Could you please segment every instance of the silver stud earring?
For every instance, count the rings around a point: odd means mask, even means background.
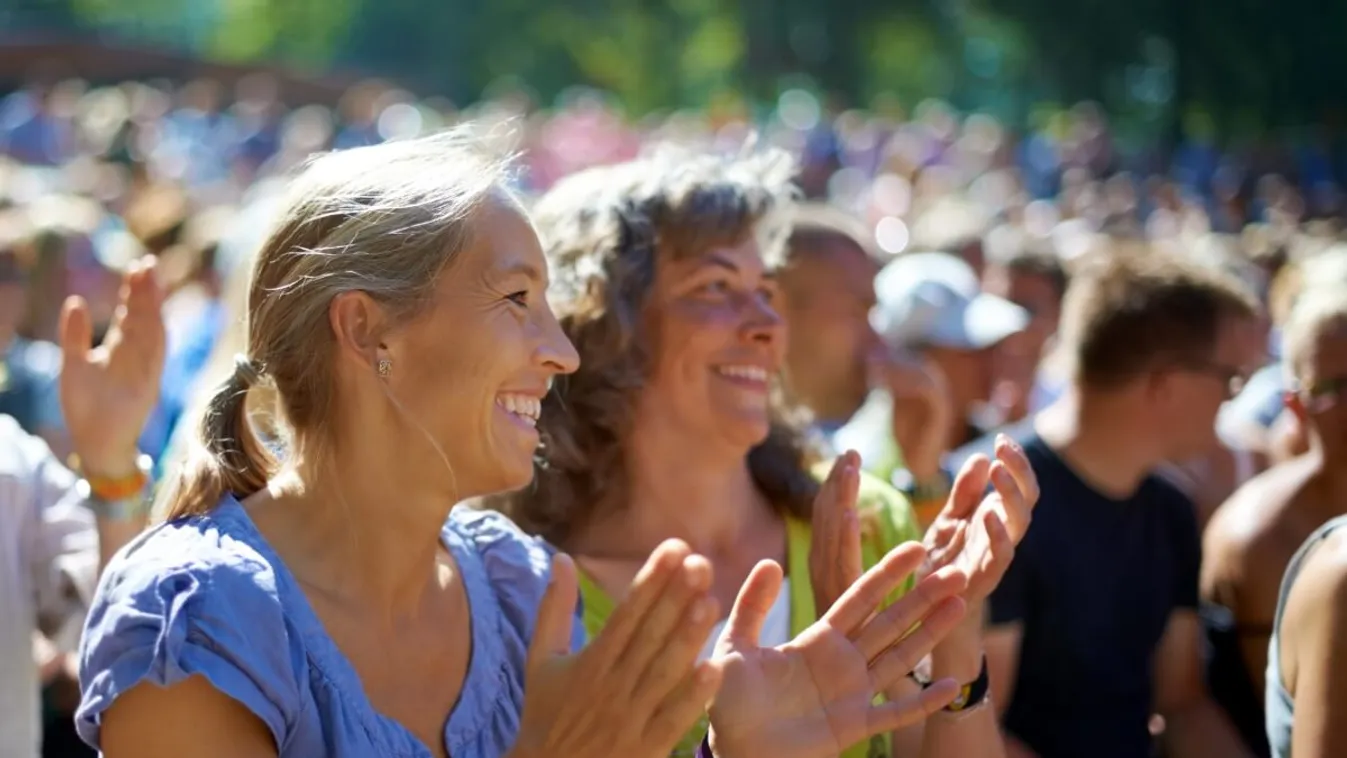
[[[379,377],[386,378],[390,375],[392,363],[390,358],[380,358],[377,363],[377,372]]]

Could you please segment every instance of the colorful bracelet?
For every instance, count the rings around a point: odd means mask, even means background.
[[[81,493],[96,517],[113,521],[129,521],[143,516],[147,508],[152,480],[153,463],[149,456],[143,454],[137,457],[135,474],[117,478],[85,477],[79,482]]]
[[[80,471],[92,496],[105,501],[115,501],[124,500],[141,493],[149,482],[153,465],[148,455],[140,454],[135,461],[135,470],[131,473],[117,477],[108,477],[93,475],[83,471],[78,456],[73,457],[73,468]]]

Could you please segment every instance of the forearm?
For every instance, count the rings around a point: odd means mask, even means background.
[[[904,464],[918,484],[930,484],[941,472],[941,461],[945,452],[944,437],[945,428],[943,424],[922,423],[918,425],[905,425],[905,429],[894,427],[895,437],[903,456]]]
[[[1002,758],[1008,754],[997,722],[995,710],[989,700],[984,700],[982,704],[966,711],[955,713],[944,711],[936,713],[926,721],[920,754],[921,758]]]
[[[122,520],[114,520],[100,517],[96,519],[96,525],[99,543],[99,574],[106,567],[115,553],[143,530],[147,522],[145,515],[140,515],[133,518]]]
[[[960,712],[940,711],[925,721],[921,731],[919,752],[906,753],[928,758],[1001,758],[1007,754],[989,694],[978,705]],[[949,635],[932,653],[930,674],[933,681],[950,677],[961,684],[970,683],[979,678],[983,665],[982,627],[980,608],[970,612],[961,626]],[[904,742],[911,746],[913,734],[905,736]]]
[[[940,711],[924,721],[892,734],[893,756],[916,756],[923,758],[1002,758],[1007,755],[1007,749],[1000,732],[996,713],[989,696],[981,705],[961,712]],[[916,684],[909,684],[905,687],[891,688],[886,694],[891,700],[917,693]]]
[[[1165,729],[1163,739],[1167,754],[1173,758],[1200,758],[1213,755],[1228,756],[1232,758],[1251,758],[1251,754],[1226,716],[1208,697],[1191,705],[1165,713]]]
[[[101,457],[88,464],[84,472],[87,479],[123,482],[139,475],[142,483],[138,492],[118,496],[116,501],[102,500],[91,481],[89,487],[89,508],[94,512],[99,548],[99,574],[118,551],[145,528],[147,522],[148,502],[152,492],[149,459],[132,452],[109,457]]]

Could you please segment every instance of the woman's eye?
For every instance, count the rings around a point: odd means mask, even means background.
[[[528,293],[527,290],[516,292],[507,296],[506,299],[519,306],[527,308],[528,306]]]
[[[722,294],[730,290],[730,283],[724,280],[716,280],[705,284],[700,287],[700,291],[707,294]]]

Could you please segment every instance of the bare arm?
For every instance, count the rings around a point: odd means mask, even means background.
[[[1250,755],[1238,734],[1224,713],[1208,695],[1203,678],[1201,658],[1201,629],[1197,613],[1189,608],[1172,611],[1155,659],[1156,707],[1166,722],[1164,741],[1168,755],[1178,758],[1197,758],[1214,755],[1236,758]]]
[[[992,627],[987,631],[984,642],[989,670],[991,694],[998,716],[1003,716],[1012,698],[1018,669],[1023,630],[1021,624],[1006,624]]]
[[[122,694],[103,716],[101,728],[101,748],[104,758],[176,758],[187,755],[199,758],[277,758],[278,750],[268,728],[244,706],[215,689],[204,677],[194,676],[166,689],[144,682]]]
[[[1268,493],[1267,487],[1255,483],[1244,486],[1221,507],[1204,531],[1200,581],[1200,596],[1205,601],[1216,604],[1229,611],[1234,622],[1240,656],[1255,693],[1263,694],[1271,621],[1277,602],[1282,574],[1289,556],[1282,544],[1267,527],[1265,521],[1251,522],[1251,503],[1260,511],[1266,510],[1269,499],[1280,496]]]
[[[989,692],[982,705],[960,712],[939,711],[925,721],[893,733],[894,755],[927,758],[1001,758],[1007,755]],[[983,653],[981,613],[970,613],[964,623],[932,652],[930,677],[934,680],[949,677],[961,682],[972,682],[978,677]],[[917,686],[909,680],[905,680],[887,694],[890,700],[911,695]]]
[[[1292,735],[1292,754],[1298,758],[1324,758],[1347,755],[1347,642],[1347,563],[1342,556],[1342,550],[1330,544],[1323,546],[1312,554],[1290,592],[1281,625],[1282,663],[1284,682],[1295,701],[1295,716]]]

